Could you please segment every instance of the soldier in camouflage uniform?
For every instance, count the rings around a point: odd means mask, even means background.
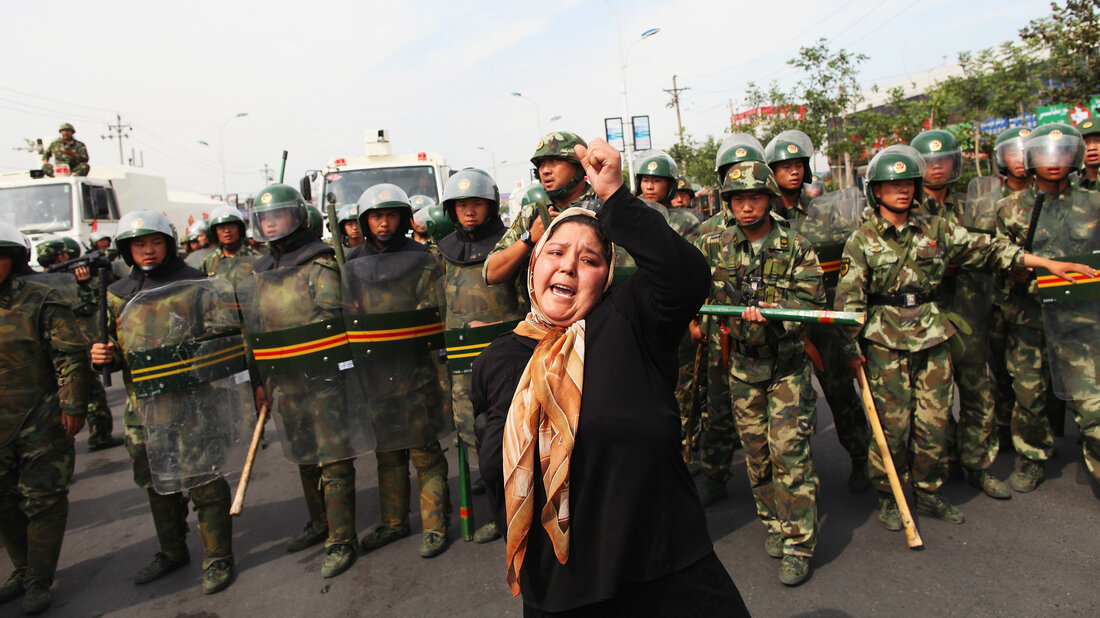
[[[940,311],[958,329],[948,343],[953,374],[958,389],[960,404],[958,423],[948,414],[947,440],[949,475],[954,475],[960,466],[965,469],[968,483],[994,499],[1009,499],[1012,493],[1005,484],[988,472],[999,451],[999,437],[995,429],[995,414],[991,395],[992,385],[984,351],[976,351],[988,344],[984,332],[992,318],[992,299],[989,290],[991,275],[948,264],[937,292],[936,302]],[[910,145],[920,153],[924,163],[923,194],[918,197],[916,211],[941,217],[962,228],[965,199],[954,187],[961,174],[961,151],[953,134],[944,130],[927,130],[912,139]],[[957,304],[965,306],[969,321],[956,311]]]
[[[202,264],[206,257],[213,252],[213,248],[210,247],[209,236],[210,231],[208,221],[204,219],[195,222],[189,226],[184,245],[189,249],[184,259],[186,264],[201,271]]]
[[[44,284],[20,279],[33,272],[28,266],[30,246],[13,226],[0,222],[0,396],[0,538],[15,569],[0,588],[0,604],[23,596],[22,612],[32,614],[43,612],[51,603],[50,588],[59,557],[68,513],[68,492],[74,465],[73,437],[84,424],[87,386],[90,379],[87,345],[69,308],[60,300],[56,291]]]
[[[564,131],[558,131],[549,134],[539,141],[531,161],[538,171],[540,181],[551,203],[546,207],[552,218],[569,207],[576,206],[595,211],[602,205],[589,184],[585,180],[585,172],[573,149],[577,145],[587,146],[586,142],[576,134]],[[530,252],[540,238],[545,228],[540,217],[538,203],[534,202],[523,206],[510,227],[500,239],[486,260],[483,271],[486,282],[491,285],[514,281],[518,273],[526,268]]]
[[[847,329],[844,355],[854,376],[865,363],[870,387],[894,465],[902,482],[913,481],[917,509],[947,522],[962,524],[965,516],[938,492],[947,475],[946,435],[953,393],[953,378],[947,343],[956,330],[935,302],[935,294],[948,264],[984,269],[1020,267],[1043,267],[1063,275],[1076,266],[1033,256],[1000,239],[995,240],[986,235],[973,234],[943,218],[912,211],[915,196],[922,194],[923,158],[910,146],[893,145],[878,153],[868,165],[866,197],[875,210],[846,243],[836,302],[837,310],[867,313],[866,325]],[[872,483],[878,491],[881,524],[888,530],[902,530],[901,516],[890,490],[880,453],[871,448]]]
[[[216,208],[211,214],[207,234],[209,241],[217,247],[203,259],[200,269],[209,276],[218,276],[226,279],[235,286],[252,272],[252,264],[258,255],[246,241],[246,225],[242,214],[234,207],[227,205]]]
[[[354,204],[349,204],[340,209],[337,215],[337,224],[340,229],[342,239],[345,246],[351,249],[357,247],[364,242],[364,238],[358,218],[358,207]]]
[[[675,209],[671,207],[671,201],[677,190],[678,174],[678,166],[670,156],[662,151],[651,151],[638,161],[634,182],[635,194],[644,199],[660,204],[668,209],[669,224],[684,238],[694,239],[696,230],[703,220],[688,208]]]
[[[88,426],[88,451],[93,452],[119,446],[124,443],[124,438],[113,436],[113,417],[107,401],[107,396],[101,381],[93,379],[89,381],[88,408],[85,418]],[[71,307],[72,313],[77,319],[80,331],[88,341],[98,340],[99,330],[96,320],[99,306],[98,291],[98,273],[94,273],[86,266],[79,266],[72,273],[78,283],[76,304]],[[79,244],[71,238],[44,239],[36,247],[37,261],[44,268],[81,256]],[[113,277],[107,280],[113,282]]]
[[[729,168],[720,191],[732,214],[728,229],[695,241],[712,267],[713,283],[709,303],[751,306],[740,319],[723,320],[729,329],[729,391],[758,513],[768,530],[765,548],[769,556],[783,559],[779,569],[779,580],[786,585],[798,585],[808,576],[818,525],[816,502],[818,483],[809,445],[816,425],[816,396],[811,383],[811,363],[803,347],[804,330],[799,322],[770,322],[761,316],[758,307],[821,309],[825,303],[824,275],[809,242],[783,226],[770,212],[779,205],[780,191],[769,167],[759,162],[742,162]]]
[[[411,461],[417,472],[423,532],[419,553],[424,559],[436,556],[446,550],[451,511],[447,464],[439,440],[413,447],[385,451],[381,445],[377,452],[381,521],[363,537],[361,544],[364,551],[373,551],[410,534],[409,510],[410,488],[408,466]],[[383,183],[366,190],[359,200],[359,221],[366,241],[348,255],[349,264],[358,258],[403,253],[428,253],[427,247],[405,237],[411,226],[412,212],[406,193],[395,185]],[[368,313],[382,313],[415,304],[418,309],[439,306],[436,286],[440,273],[437,263],[413,289],[404,290],[416,298],[389,298],[382,294],[358,300],[363,303],[362,310]],[[433,389],[426,385],[421,394],[403,401],[388,401],[388,405],[406,407],[387,411],[400,414],[403,426],[413,426],[432,416],[445,402],[433,396]],[[422,379],[436,369],[417,365],[404,378],[410,380]]]
[[[730,403],[728,356],[729,330],[725,320],[712,316],[705,316],[699,321],[693,321],[689,326],[689,333],[696,344],[706,343],[701,365],[706,367],[704,382],[700,385],[706,401],[699,434],[698,457],[703,476],[698,488],[702,505],[707,506],[727,496],[726,484],[730,477],[730,467],[734,450],[739,443],[734,415]],[[763,146],[751,135],[739,133],[727,137],[717,153],[715,170],[719,175],[719,184],[724,182],[723,174],[736,164],[753,161],[764,163]],[[712,234],[721,234],[736,222],[731,213],[724,205],[722,210],[702,224],[695,233],[697,240]],[[694,419],[682,419],[683,433],[690,435]]]
[[[442,287],[446,309],[445,327],[449,332],[507,321],[516,322],[526,314],[528,304],[519,299],[515,285],[486,285],[481,270],[481,264],[506,230],[499,218],[499,191],[491,177],[482,170],[468,168],[457,173],[448,180],[443,193],[443,207],[456,229],[438,242],[438,251],[442,255],[444,270]],[[475,444],[473,409],[470,399],[470,373],[451,374],[451,395],[455,426],[464,448]],[[495,521],[490,521],[475,532],[474,539],[481,544],[502,537]]]
[[[991,355],[990,368],[993,381],[993,394],[995,415],[999,430],[999,443],[1011,446],[1011,419],[1015,403],[1011,376],[1007,370],[1006,361],[1008,324],[1003,310],[1007,292],[1004,276],[997,275],[994,282],[993,311],[990,326],[990,343]],[[1033,174],[1027,170],[1024,146],[1024,141],[1030,130],[1021,126],[1001,132],[994,144],[995,158],[1002,181],[1001,191],[997,199],[1003,199],[1030,187],[1033,182]]]
[[[690,209],[696,212],[701,221],[703,214],[693,207],[693,200],[695,196],[695,191],[686,177],[680,176],[676,180],[676,186],[673,191],[672,197],[670,203],[670,208],[679,208]]]
[[[1084,173],[1078,184],[1083,188],[1091,190],[1098,190],[1098,171],[1100,171],[1100,119],[1090,119],[1082,122],[1078,127],[1085,145],[1085,154],[1083,159]]]
[[[255,384],[256,406],[259,410],[265,405],[279,414],[292,452],[304,449],[303,458],[319,463],[299,463],[299,475],[310,520],[301,533],[289,540],[285,547],[288,552],[300,551],[324,541],[325,549],[321,572],[324,579],[340,575],[353,565],[357,556],[357,536],[355,524],[355,459],[318,451],[328,438],[310,431],[317,416],[343,409],[343,384],[325,388],[312,385],[304,375],[265,375],[262,384]],[[310,226],[310,217],[304,200],[296,189],[284,184],[275,184],[264,189],[255,200],[252,212],[252,228],[258,240],[269,243],[270,252],[255,261],[253,268],[257,275],[290,269],[308,270],[308,293],[301,293],[306,286],[294,279],[288,284],[259,285],[257,276],[240,286],[256,284],[256,291],[244,310],[261,317],[247,320],[250,330],[257,321],[272,330],[303,326],[341,317],[340,275],[332,248],[320,241]]]
[[[115,282],[108,288],[108,304],[112,335],[109,344],[93,343],[92,359],[95,366],[123,370],[128,396],[124,421],[126,428],[126,445],[131,458],[135,483],[147,492],[160,549],[153,561],[135,574],[135,583],[140,585],[156,580],[190,563],[190,556],[186,544],[187,526],[186,521],[188,496],[197,513],[198,527],[204,548],[202,589],[205,594],[213,594],[227,588],[233,580],[232,526],[229,510],[231,496],[228,484],[223,477],[189,490],[187,498],[182,492],[163,495],[154,490],[143,424],[137,413],[137,402],[129,365],[124,363],[122,343],[127,333],[117,333],[117,323],[127,303],[143,290],[157,288],[174,282],[205,278],[201,272],[186,265],[176,254],[175,230],[163,214],[150,211],[134,211],[123,216],[119,221],[115,239],[123,258],[132,268],[130,276]]]
[[[870,442],[870,431],[849,374],[844,365],[841,350],[842,343],[838,329],[829,325],[811,324],[806,329],[810,343],[817,350],[822,366],[814,369],[833,416],[837,438],[850,457],[851,466],[848,484],[850,492],[862,492],[870,488],[867,466],[867,455]],[[774,137],[765,147],[764,154],[767,163],[775,174],[781,197],[779,213],[795,232],[803,235],[812,243],[817,242],[816,252],[822,251],[822,243],[833,236],[834,230],[813,230],[807,228],[816,224],[819,220],[810,216],[812,199],[802,186],[812,177],[811,160],[814,151],[812,142],[806,134],[797,130],[787,130]],[[826,284],[827,304],[831,305],[835,298],[835,278],[829,278]]]
[[[74,139],[75,129],[70,123],[63,123],[59,128],[60,137],[51,142],[43,154],[43,164],[42,169],[48,177],[54,177],[54,166],[49,162],[52,157],[55,163],[69,165],[71,176],[87,176],[90,169],[88,164],[89,158],[86,147],[84,143]]]
[[[1027,168],[1035,173],[1035,184],[998,202],[997,235],[1027,249],[1032,241],[1047,256],[1059,256],[1065,247],[1096,245],[1097,223],[1100,218],[1100,194],[1080,188],[1068,180],[1069,171],[1079,168],[1083,155],[1083,141],[1073,127],[1058,122],[1041,126],[1030,133],[1025,142]],[[1045,464],[1053,451],[1053,435],[1046,411],[1050,396],[1050,370],[1037,285],[1032,275],[1009,276],[1009,294],[1003,308],[1008,325],[1007,364],[1017,399],[1012,419],[1013,444],[1018,455],[1018,469],[1009,477],[1009,484],[1018,492],[1031,492],[1045,479]],[[1074,405],[1084,445],[1086,464],[1095,479],[1100,465],[1100,419],[1090,406]]]

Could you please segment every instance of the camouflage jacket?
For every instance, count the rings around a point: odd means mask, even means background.
[[[736,224],[697,240],[695,244],[706,257],[712,271],[712,285],[708,304],[748,305],[761,301],[796,309],[822,309],[825,305],[825,292],[820,265],[808,241],[778,223],[779,219],[773,217],[772,229],[764,239],[759,253],[754,252],[752,244]],[[761,325],[730,318],[727,322],[732,343],[730,373],[741,380],[754,383],[772,378],[779,359],[788,359],[803,354],[803,325],[795,322],[771,322]]]
[[[55,163],[67,163],[71,168],[81,163],[87,163],[89,160],[88,152],[84,143],[78,140],[65,141],[62,137],[51,142],[43,154],[43,160],[47,161],[52,157]]]
[[[845,245],[842,268],[835,301],[835,309],[868,314],[865,326],[846,328],[844,351],[846,358],[857,359],[861,356],[856,339],[860,337],[892,349],[911,351],[923,350],[945,341],[955,332],[955,328],[932,300],[940,285],[948,263],[985,270],[996,268],[1005,269],[1022,264],[1023,252],[1002,240],[995,240],[986,235],[968,233],[966,229],[937,216],[912,213],[901,227],[894,226],[876,213],[859,227]],[[870,294],[911,294],[924,295],[925,300],[913,308],[869,303]]]
[[[934,199],[926,191],[915,204],[913,212],[941,217],[956,225],[962,225],[962,209],[965,203],[965,196],[952,187],[948,190],[942,203]]]
[[[782,200],[776,200],[778,204],[777,214],[785,220],[791,223],[793,228],[796,221],[804,219],[807,217],[813,199],[804,191],[800,191],[798,200],[796,206],[793,208],[786,207]]]
[[[215,276],[217,273],[217,264],[227,257],[219,245],[214,251],[204,257],[199,269],[209,276]],[[258,257],[259,253],[252,248],[246,241],[242,241],[239,250],[231,257]],[[243,272],[242,277],[248,274]]]
[[[1048,195],[1043,204],[1033,242],[1031,252],[1042,257],[1055,258],[1088,253],[1094,250],[1100,231],[1097,226],[1100,216],[1100,194],[1070,184],[1064,193],[1054,196]],[[1025,243],[1036,198],[1036,189],[1034,185],[1024,190],[1014,193],[998,202],[997,221],[997,236],[1019,247]],[[1026,294],[1013,293],[1011,281],[1006,282],[1004,290],[1007,296],[1003,304],[1006,319],[1012,324],[1042,329],[1042,315],[1036,279],[1032,277],[1027,283]]]
[[[698,237],[698,231],[703,222],[703,217],[700,211],[694,208],[682,208],[668,207],[668,217],[669,225],[682,237],[690,242],[694,242]]]
[[[39,409],[47,416],[59,412],[82,418],[86,414],[88,388],[90,377],[87,343],[77,326],[70,309],[58,299],[57,292],[46,285],[9,276],[0,286],[0,446],[10,441],[30,415]]]

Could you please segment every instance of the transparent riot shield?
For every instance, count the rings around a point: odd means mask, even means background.
[[[33,281],[45,284],[57,291],[63,303],[72,308],[76,308],[79,302],[79,287],[74,275],[67,272],[59,272],[55,273],[37,273],[30,275],[23,276],[22,278],[27,281]]]
[[[1100,407],[1100,277],[1090,279],[1080,275],[1075,276],[1076,282],[1072,284],[1046,272],[1038,272],[1036,279],[1042,301],[1044,328],[1054,393],[1060,399],[1077,402],[1081,406]],[[1089,254],[1058,258],[1068,261],[1088,264],[1100,269],[1100,252]]]
[[[453,427],[450,400],[450,383],[444,357],[443,326],[437,286],[442,271],[434,256],[427,252],[399,252],[356,258],[345,263],[343,290],[346,324],[357,374],[363,389],[362,395],[373,423],[380,452],[423,446],[436,442],[451,432]]]
[[[691,241],[696,238],[697,232],[703,221],[701,213],[697,210],[693,208],[671,208],[669,211],[669,224],[680,236]]]
[[[202,248],[189,253],[184,259],[185,263],[190,266],[197,269],[201,269],[201,264],[208,255],[213,252],[213,248]]]
[[[969,231],[986,234],[993,234],[996,228],[996,221],[997,203],[1001,198],[1003,180],[998,176],[975,177],[969,183],[964,207],[961,218],[961,222]]]
[[[834,288],[838,282],[844,245],[849,237],[860,224],[860,213],[864,205],[864,199],[859,190],[853,186],[839,191],[828,193],[813,200],[804,219],[792,221],[792,229],[809,240],[815,250],[824,273],[824,281],[827,288]]]
[[[118,321],[119,340],[127,360],[137,404],[137,412],[144,425],[147,452],[155,490],[165,495],[202,485],[242,469],[255,416],[246,364],[246,353],[237,312],[233,307],[233,290],[227,280],[214,278],[178,282],[138,293],[125,307]]]
[[[245,256],[237,255],[228,257],[224,257],[215,264],[214,269],[214,276],[223,278],[229,281],[235,288],[253,272],[253,264],[261,256],[254,254]]]
[[[375,439],[345,333],[338,271],[334,267],[315,263],[254,273],[237,286],[237,295],[251,352],[280,435],[285,458],[297,464],[322,464],[353,458],[375,449]]]

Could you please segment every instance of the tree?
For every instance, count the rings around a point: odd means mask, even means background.
[[[695,143],[689,135],[685,135],[685,144],[675,144],[668,149],[668,153],[678,164],[680,174],[703,185],[714,185],[716,181],[714,166],[721,140],[713,136],[708,136],[702,143]]]
[[[1085,103],[1090,96],[1100,92],[1100,16],[1097,12],[1095,0],[1066,0],[1065,6],[1060,6],[1055,2],[1051,3],[1052,14],[1048,17],[1036,19],[1020,30],[1020,37],[1026,42],[1034,44],[1050,55],[1043,64],[1046,73],[1051,79],[1042,84],[1041,89],[1046,98],[1073,103]]]

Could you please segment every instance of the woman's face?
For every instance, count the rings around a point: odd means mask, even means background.
[[[545,316],[556,326],[565,327],[585,317],[595,306],[601,298],[608,275],[609,265],[603,256],[602,247],[593,229],[586,225],[578,223],[563,223],[546,242],[534,265],[532,280],[534,297]]]

